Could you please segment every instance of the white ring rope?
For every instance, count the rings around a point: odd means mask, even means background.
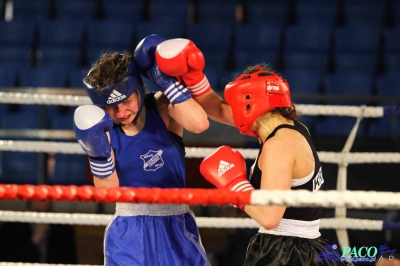
[[[24,141],[4,140],[0,140],[0,151],[29,152],[43,152],[67,154],[85,154],[79,144],[75,142],[60,142],[38,141]],[[346,163],[349,164],[372,163],[400,163],[400,153],[388,152],[379,152],[375,153],[371,152],[359,152],[349,153],[320,151],[318,154],[322,162],[336,164]],[[216,150],[214,148],[186,147],[186,158],[204,158]],[[259,151],[256,149],[249,149],[239,148],[238,151],[241,152],[245,159],[255,159]]]
[[[65,213],[51,213],[29,212],[5,211],[0,211],[0,221],[9,222],[38,223],[61,224],[99,226],[106,226],[111,219],[113,215],[97,214]],[[321,218],[320,229],[341,229],[364,230],[382,230],[383,225],[383,221],[377,220],[358,219],[352,218]],[[261,226],[251,218],[232,218],[224,217],[220,218],[212,217],[196,217],[196,222],[199,228],[228,228],[232,229],[237,228],[251,228],[255,229]]]
[[[19,104],[29,104],[52,105],[75,106],[89,104],[93,104],[88,96],[70,95],[59,95],[51,94],[35,93],[13,92],[0,92],[0,103]]]
[[[59,105],[68,106],[76,106],[88,104],[93,104],[88,96],[70,95],[60,95],[37,93],[9,92],[0,92],[0,103],[23,104]],[[362,107],[358,106],[328,105],[311,105],[299,104],[295,107],[304,115],[326,115],[358,117],[361,111],[362,113]],[[377,107],[367,106],[364,111],[364,117],[384,117],[384,107]]]
[[[341,191],[333,190],[313,192],[306,190],[296,190],[298,191],[291,190],[285,191],[273,190],[269,191],[263,190],[254,190],[251,194],[250,204],[255,205],[277,205],[297,207],[310,206],[320,206],[326,208],[336,207],[357,208],[363,209],[370,208],[396,209],[400,208],[400,193],[390,192],[366,191]]]

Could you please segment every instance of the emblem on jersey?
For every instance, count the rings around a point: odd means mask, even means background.
[[[318,191],[321,187],[324,182],[322,171],[322,168],[320,168],[318,173],[316,177],[314,178],[313,183],[313,191]]]
[[[143,161],[144,162],[143,169],[146,171],[155,171],[164,165],[164,162],[161,156],[162,156],[163,151],[161,150],[156,151],[150,150],[150,151],[143,155],[140,155],[140,157]]]

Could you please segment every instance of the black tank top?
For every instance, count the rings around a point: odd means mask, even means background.
[[[276,133],[279,129],[284,128],[292,129],[297,131],[304,136],[311,148],[313,153],[314,159],[314,172],[312,176],[308,181],[306,177],[299,179],[292,179],[292,190],[303,190],[314,191],[323,190],[323,185],[324,181],[322,173],[322,169],[320,161],[317,153],[315,148],[313,144],[309,133],[306,127],[302,124],[294,120],[294,126],[285,124],[280,126],[276,127],[270,135],[265,139],[267,140],[275,136]],[[319,207],[300,207],[302,208],[287,207],[285,211],[283,218],[288,219],[292,219],[306,221],[311,221],[315,220],[320,219],[322,209]],[[258,166],[258,162],[263,146],[263,142],[260,148],[259,153],[253,166],[252,167],[252,172],[250,176],[250,182],[256,189],[260,189],[261,179],[261,171]]]

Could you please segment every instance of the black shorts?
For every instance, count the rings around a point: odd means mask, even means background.
[[[247,250],[244,266],[281,266],[285,265],[292,266],[306,266],[335,265],[353,265],[342,261],[340,257],[340,251],[332,250],[329,242],[322,238],[310,239],[288,236],[283,236],[259,233],[250,240]]]

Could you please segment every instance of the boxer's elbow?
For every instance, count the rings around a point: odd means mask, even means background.
[[[205,131],[209,128],[209,122],[206,116],[205,119],[200,119],[194,123],[192,130],[190,130],[192,133],[199,134]]]
[[[273,217],[267,217],[259,221],[259,224],[264,228],[268,230],[270,230],[276,227],[280,224],[281,219],[276,219]]]
[[[264,228],[268,230],[270,230],[276,227],[281,223],[286,207],[282,206],[250,206],[254,209],[251,211],[251,207],[247,208],[248,205],[245,206],[245,212],[250,211],[250,216],[255,220]],[[255,208],[256,211],[254,211]]]

